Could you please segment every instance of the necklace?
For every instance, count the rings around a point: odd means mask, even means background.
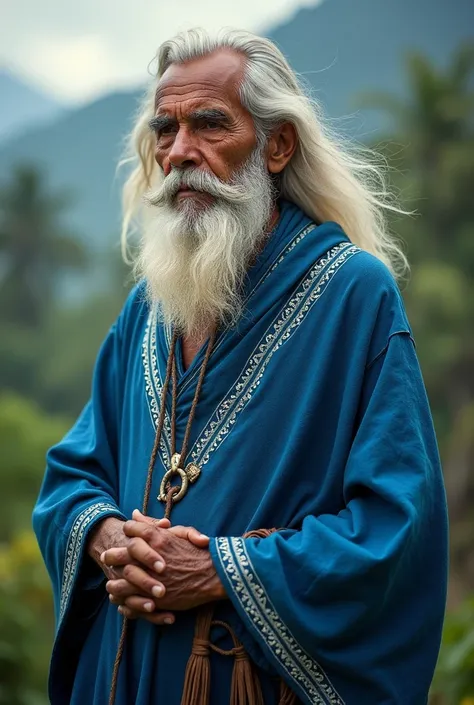
[[[155,438],[148,469],[143,502],[143,514],[147,514],[154,468],[162,435],[166,411],[166,400],[171,381],[172,385],[171,434],[171,466],[165,473],[160,484],[158,500],[165,503],[165,518],[169,519],[173,506],[187,494],[190,485],[197,481],[201,472],[200,467],[193,463],[185,464],[188,450],[192,425],[210,356],[215,342],[216,334],[214,329],[209,338],[201,368],[184,435],[181,452],[176,453],[176,412],[177,390],[177,373],[175,352],[179,334],[175,331],[172,338],[167,364],[166,374],[162,390],[160,410]],[[178,484],[171,484],[177,479]]]
[[[175,330],[170,346],[165,379],[162,390],[160,412],[152,451],[148,468],[143,501],[142,513],[146,515],[149,502],[154,468],[162,435],[166,411],[166,400],[171,381],[172,385],[171,436],[171,466],[165,473],[160,484],[160,490],[158,500],[165,503],[165,518],[169,519],[173,506],[186,495],[190,485],[197,480],[201,472],[199,467],[195,464],[191,463],[185,466],[185,462],[189,444],[191,429],[210,356],[216,339],[215,329],[210,336],[201,368],[185,431],[181,452],[176,454],[176,422],[177,376],[175,350],[179,335]],[[128,627],[128,619],[124,618],[113,671],[108,704],[114,705],[116,696],[119,669],[124,650]],[[174,479],[179,479],[180,484],[171,484]]]

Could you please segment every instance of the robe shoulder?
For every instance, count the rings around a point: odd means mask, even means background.
[[[408,319],[401,291],[393,275],[383,262],[368,252],[360,250],[349,259],[333,279],[332,301],[344,319],[345,325],[351,329],[360,341],[366,341],[367,349],[367,364],[370,365],[387,347],[392,336],[403,333],[414,341],[412,329]]]
[[[148,316],[149,310],[149,305],[146,293],[146,282],[140,281],[132,288],[127,297],[120,312],[115,324],[117,331],[121,338],[125,338],[133,334],[134,329],[143,322],[143,318]]]

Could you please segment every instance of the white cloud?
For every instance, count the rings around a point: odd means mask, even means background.
[[[211,30],[227,25],[261,31],[282,21],[300,7],[317,4],[320,0],[206,0],[177,0],[167,3],[150,0],[83,0],[77,4],[63,0],[15,0],[2,9],[2,58],[10,67],[39,84],[64,101],[82,102],[107,91],[136,85],[144,80],[148,64],[160,43],[180,29],[199,24]]]
[[[104,38],[99,35],[83,35],[67,39],[59,37],[39,37],[31,44],[31,52],[35,54],[37,58],[34,69],[36,75],[41,77],[48,81],[50,89],[59,95],[64,99],[74,101],[79,96],[83,99],[88,99],[106,91],[110,88],[110,82],[116,70],[113,53]]]

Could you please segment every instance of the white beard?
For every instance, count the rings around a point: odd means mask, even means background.
[[[135,269],[138,276],[146,278],[148,296],[152,304],[156,304],[165,323],[170,324],[186,335],[197,336],[206,332],[214,324],[234,325],[242,314],[242,293],[245,277],[252,260],[262,246],[275,202],[275,190],[261,149],[256,149],[230,183],[224,183],[211,174],[197,169],[173,169],[155,193],[146,197],[149,207],[140,250]],[[210,205],[195,204],[190,197],[177,206],[175,196],[181,184],[210,194],[213,198]]]

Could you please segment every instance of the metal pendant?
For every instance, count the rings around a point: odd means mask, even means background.
[[[184,470],[180,466],[180,454],[176,453],[172,456],[171,463],[171,467],[163,476],[160,486],[160,491],[158,497],[158,501],[167,502],[167,494],[169,490],[169,485],[173,477],[179,476],[181,480],[181,485],[178,492],[172,498],[173,503],[180,501],[186,494],[190,483],[195,483],[201,472],[198,465],[191,463]]]

